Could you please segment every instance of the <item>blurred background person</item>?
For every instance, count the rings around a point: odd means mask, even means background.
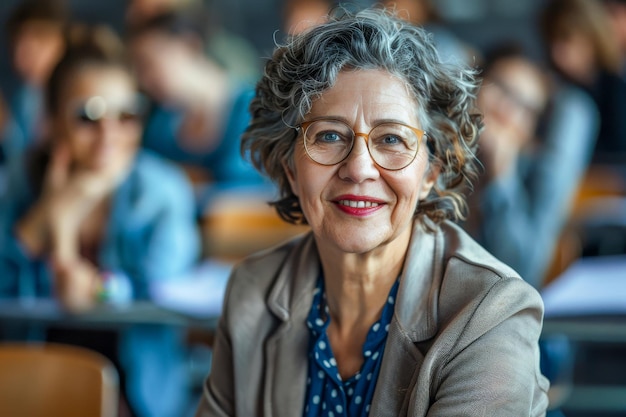
[[[441,57],[444,62],[461,62],[467,64],[473,65],[478,52],[468,44],[460,40],[446,25],[444,21],[437,11],[434,2],[430,0],[383,0],[381,4],[385,7],[393,9],[398,11],[398,16],[405,19],[418,26],[422,26],[429,32],[433,34],[433,38]]]
[[[549,72],[533,59],[517,43],[503,43],[487,53],[482,66],[483,83],[478,93],[477,104],[484,117],[484,128],[480,136],[478,156],[485,168],[469,198],[469,215],[464,227],[489,251],[511,266],[529,283],[540,290],[546,281],[563,230],[569,218],[573,199],[589,163],[597,131],[597,115],[592,100],[584,93],[566,84],[554,82]],[[551,391],[559,394],[558,384],[571,383],[572,365],[571,346],[566,338],[560,336],[541,339],[541,370],[557,388]],[[564,398],[551,394],[551,410],[549,416],[561,416],[559,408]]]
[[[592,102],[584,93],[550,82],[549,74],[526,54],[517,44],[503,44],[488,53],[482,67],[483,83],[479,91],[477,103],[484,116],[485,126],[479,141],[479,157],[484,167],[484,172],[471,195],[469,215],[466,226],[473,236],[494,255],[514,268],[525,280],[538,289],[542,286],[562,229],[568,217],[573,197],[589,162],[597,130],[596,113]]]
[[[190,7],[200,3],[200,0],[127,0],[127,4],[125,14],[125,18],[128,24],[132,26],[160,15]]]
[[[26,0],[16,6],[9,17],[6,25],[11,63],[17,80],[12,90],[7,92],[7,96],[10,118],[2,131],[2,148],[7,158],[17,157],[34,142],[40,139],[44,135],[43,116],[43,89],[52,70],[65,50],[65,35],[69,19],[69,12],[63,0]]]
[[[607,14],[611,21],[614,35],[618,42],[619,46],[621,62],[621,74],[622,78],[626,79],[626,0],[601,0],[607,11]]]
[[[330,11],[336,4],[334,0],[284,0],[283,7],[283,27],[287,35],[295,35],[304,32],[317,25],[323,23],[328,19],[328,15]]]
[[[141,25],[159,16],[178,13],[187,14],[201,19],[202,25],[198,29],[196,34],[202,38],[202,47],[209,58],[215,61],[227,71],[231,77],[236,78],[244,82],[255,83],[260,75],[261,60],[258,53],[254,47],[249,41],[227,29],[222,22],[222,18],[215,5],[216,0],[127,0],[125,15],[126,25],[130,28]]]
[[[54,296],[69,310],[79,312],[89,309],[100,300],[148,299],[151,281],[178,278],[196,262],[199,249],[193,206],[193,195],[184,175],[168,162],[139,148],[142,127],[140,119],[141,109],[136,83],[119,39],[106,28],[84,29],[73,33],[71,44],[49,78],[45,92],[49,134],[46,141],[26,155],[10,174],[8,190],[0,205],[0,295],[24,299]],[[130,326],[117,333],[89,330],[47,329],[47,340],[80,344],[107,354],[121,368],[122,383],[132,410],[141,417],[177,416],[186,405],[187,390],[181,330],[163,326]],[[125,293],[109,293],[106,286],[113,280],[119,283],[125,276],[131,288]]]
[[[240,151],[240,137],[249,120],[248,108],[253,92],[251,86],[232,77],[225,69],[203,53],[202,21],[197,21],[198,16],[168,12],[129,29],[129,41],[133,59],[143,91],[152,99],[153,105],[148,117],[143,137],[143,146],[156,152],[184,166],[197,184],[221,187],[261,183],[261,178],[247,161],[242,158]]]
[[[550,0],[545,5],[541,20],[541,28],[551,63],[564,77],[585,90],[592,96],[598,108],[600,116],[600,126],[594,153],[595,160],[602,159],[623,161],[626,155],[626,82],[620,75],[620,57],[618,43],[606,12],[597,0]]]

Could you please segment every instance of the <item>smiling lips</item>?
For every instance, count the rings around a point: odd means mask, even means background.
[[[358,216],[365,216],[383,207],[384,203],[381,201],[376,201],[370,198],[359,197],[355,196],[342,196],[335,201],[336,206],[342,211],[348,214]]]
[[[361,201],[349,200],[341,200],[337,203],[340,205],[349,207],[354,208],[368,208],[375,207],[379,206],[379,203],[370,201],[366,201],[360,200]]]

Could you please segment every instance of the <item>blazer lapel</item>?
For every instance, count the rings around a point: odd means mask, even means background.
[[[395,311],[391,324],[370,415],[395,417],[407,414],[410,397],[416,383],[418,374],[425,357],[419,347],[420,343],[432,338],[437,333],[437,298],[442,275],[443,255],[444,248],[436,225],[427,219],[417,219],[415,224],[404,270],[402,274]],[[313,289],[320,270],[319,261],[312,236],[310,233],[294,251],[293,255],[281,270],[278,278],[268,297],[269,308],[282,322],[275,333],[267,340],[265,355],[267,367],[264,390],[264,415],[275,417],[290,417],[303,414],[308,366],[309,331],[305,323],[311,306]]]
[[[439,239],[438,228],[427,219],[423,222],[418,219],[415,224],[398,292],[397,301],[386,344],[381,368],[369,415],[396,417],[407,415],[411,394],[416,383],[418,374],[424,362],[424,355],[419,347],[420,343],[434,337],[437,331],[437,302],[439,285],[442,274],[443,247]],[[429,387],[422,387],[426,392]],[[424,227],[425,222],[430,228]]]
[[[303,414],[308,368],[308,354],[309,330],[305,324],[312,302],[313,291],[320,269],[313,238],[310,234],[295,251],[280,272],[277,280],[268,297],[269,308],[283,322],[267,341],[265,348],[265,355],[267,367],[265,377],[263,414],[267,416],[278,417],[291,417]]]

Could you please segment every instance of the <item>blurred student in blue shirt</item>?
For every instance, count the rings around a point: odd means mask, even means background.
[[[581,91],[567,84],[552,84],[546,71],[536,63],[517,44],[502,44],[489,53],[482,68],[483,82],[478,94],[477,104],[484,117],[484,129],[480,134],[478,155],[485,169],[469,200],[470,208],[466,226],[474,238],[495,256],[515,269],[525,280],[538,289],[542,288],[563,227],[569,216],[572,200],[582,177],[590,161],[597,130],[597,112],[592,100]]]
[[[178,278],[198,259],[199,250],[192,191],[184,175],[174,166],[157,156],[138,149],[142,129],[136,83],[118,38],[105,28],[85,28],[72,36],[72,43],[50,77],[46,92],[46,104],[50,135],[45,142],[11,167],[7,193],[0,204],[0,296],[24,299],[55,296],[66,309],[77,312],[86,310],[108,295],[104,290],[110,277],[125,276],[129,281],[135,299],[149,299],[151,281]],[[114,359],[120,364],[127,398],[137,416],[176,416],[187,403],[182,331],[165,326],[131,326],[115,334]],[[48,338],[58,341],[67,341],[67,333],[48,330]],[[73,336],[72,341],[89,341],[92,336]]]

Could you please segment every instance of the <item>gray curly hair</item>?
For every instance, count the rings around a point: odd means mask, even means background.
[[[423,30],[395,17],[390,10],[368,9],[355,13],[342,9],[334,11],[327,22],[304,33],[289,38],[285,45],[278,45],[265,67],[264,74],[256,88],[256,95],[250,105],[252,120],[242,138],[242,151],[258,170],[268,175],[279,186],[280,198],[271,203],[283,219],[291,223],[306,223],[298,198],[293,194],[282,161],[293,167],[294,150],[298,133],[294,127],[299,125],[310,110],[314,100],[334,85],[340,71],[347,69],[382,69],[404,81],[420,107],[421,127],[428,133],[429,159],[441,169],[437,182],[428,196],[417,205],[416,214],[424,214],[437,222],[447,218],[460,219],[465,217],[466,205],[463,192],[477,175],[478,166],[474,153],[479,132],[482,127],[482,117],[475,111],[474,102],[479,85],[475,70],[459,65],[446,65],[441,62],[430,36]]]

